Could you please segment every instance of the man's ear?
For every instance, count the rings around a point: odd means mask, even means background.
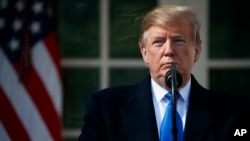
[[[199,59],[201,52],[201,46],[199,45],[196,47],[195,48],[194,61],[195,62],[197,62]]]
[[[147,65],[148,63],[148,59],[147,50],[146,46],[142,43],[139,44],[141,53],[144,61]]]

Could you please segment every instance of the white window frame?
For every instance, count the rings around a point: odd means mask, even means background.
[[[96,59],[81,58],[71,59],[62,59],[62,64],[63,68],[99,68],[100,72],[100,80],[99,87],[100,89],[105,88],[109,86],[109,78],[110,80],[109,72],[110,68],[145,68],[145,65],[142,59],[117,59],[109,58],[109,45],[110,47],[109,38],[109,22],[110,16],[109,12],[110,0],[100,0],[100,14],[99,12],[100,18],[100,35],[99,33],[100,39],[100,57]],[[208,35],[209,28],[208,23],[209,23],[208,19],[209,0],[158,0],[158,4],[162,5],[165,4],[178,4],[187,5],[192,7],[197,11],[198,16],[202,23],[200,35],[202,40],[202,53],[199,60],[195,65],[192,73],[196,76],[197,80],[205,87],[208,87],[209,81],[209,69],[214,68],[250,68],[250,59],[244,59],[240,60],[236,59],[215,59],[213,60],[209,59],[208,45],[208,41],[209,33]],[[80,129],[75,130],[69,129],[64,129],[62,135],[63,133],[63,138],[77,138],[80,133]]]

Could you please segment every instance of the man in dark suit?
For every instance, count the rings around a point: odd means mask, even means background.
[[[218,141],[241,140],[249,140],[250,129],[249,126],[249,102],[247,98],[241,98],[241,96],[209,90],[202,87],[191,73],[193,65],[198,61],[201,50],[201,42],[199,33],[200,23],[195,14],[190,8],[183,6],[174,6],[168,5],[155,8],[145,16],[142,25],[141,35],[139,43],[142,56],[144,61],[149,68],[150,74],[145,79],[133,85],[122,86],[107,88],[91,95],[88,101],[84,118],[84,124],[80,135],[78,141],[162,141],[162,135],[161,128],[166,108],[170,102],[165,95],[172,90],[165,83],[166,73],[170,71],[172,64],[175,64],[177,69],[181,76],[183,81],[178,90],[180,97],[177,102],[177,111],[181,118],[182,127],[184,132],[182,136],[184,141]]]

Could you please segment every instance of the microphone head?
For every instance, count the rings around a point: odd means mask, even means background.
[[[165,81],[166,85],[170,88],[172,88],[172,81],[173,75],[172,77],[171,71],[168,71],[166,74]],[[182,84],[182,80],[183,82],[181,74],[177,71],[176,72],[176,86],[177,90]]]

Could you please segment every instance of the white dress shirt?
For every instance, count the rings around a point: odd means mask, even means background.
[[[169,102],[169,100],[164,96],[169,92],[163,88],[159,85],[151,78],[151,84],[153,97],[153,101],[155,112],[156,120],[158,129],[158,133],[160,136],[160,129],[162,120],[163,120],[166,108],[168,106]],[[181,96],[182,97],[178,99],[177,104],[177,111],[179,114],[182,120],[183,125],[183,129],[185,129],[185,125],[187,112],[189,95],[191,87],[191,78],[186,85],[187,86],[185,86],[179,90],[179,92]]]

